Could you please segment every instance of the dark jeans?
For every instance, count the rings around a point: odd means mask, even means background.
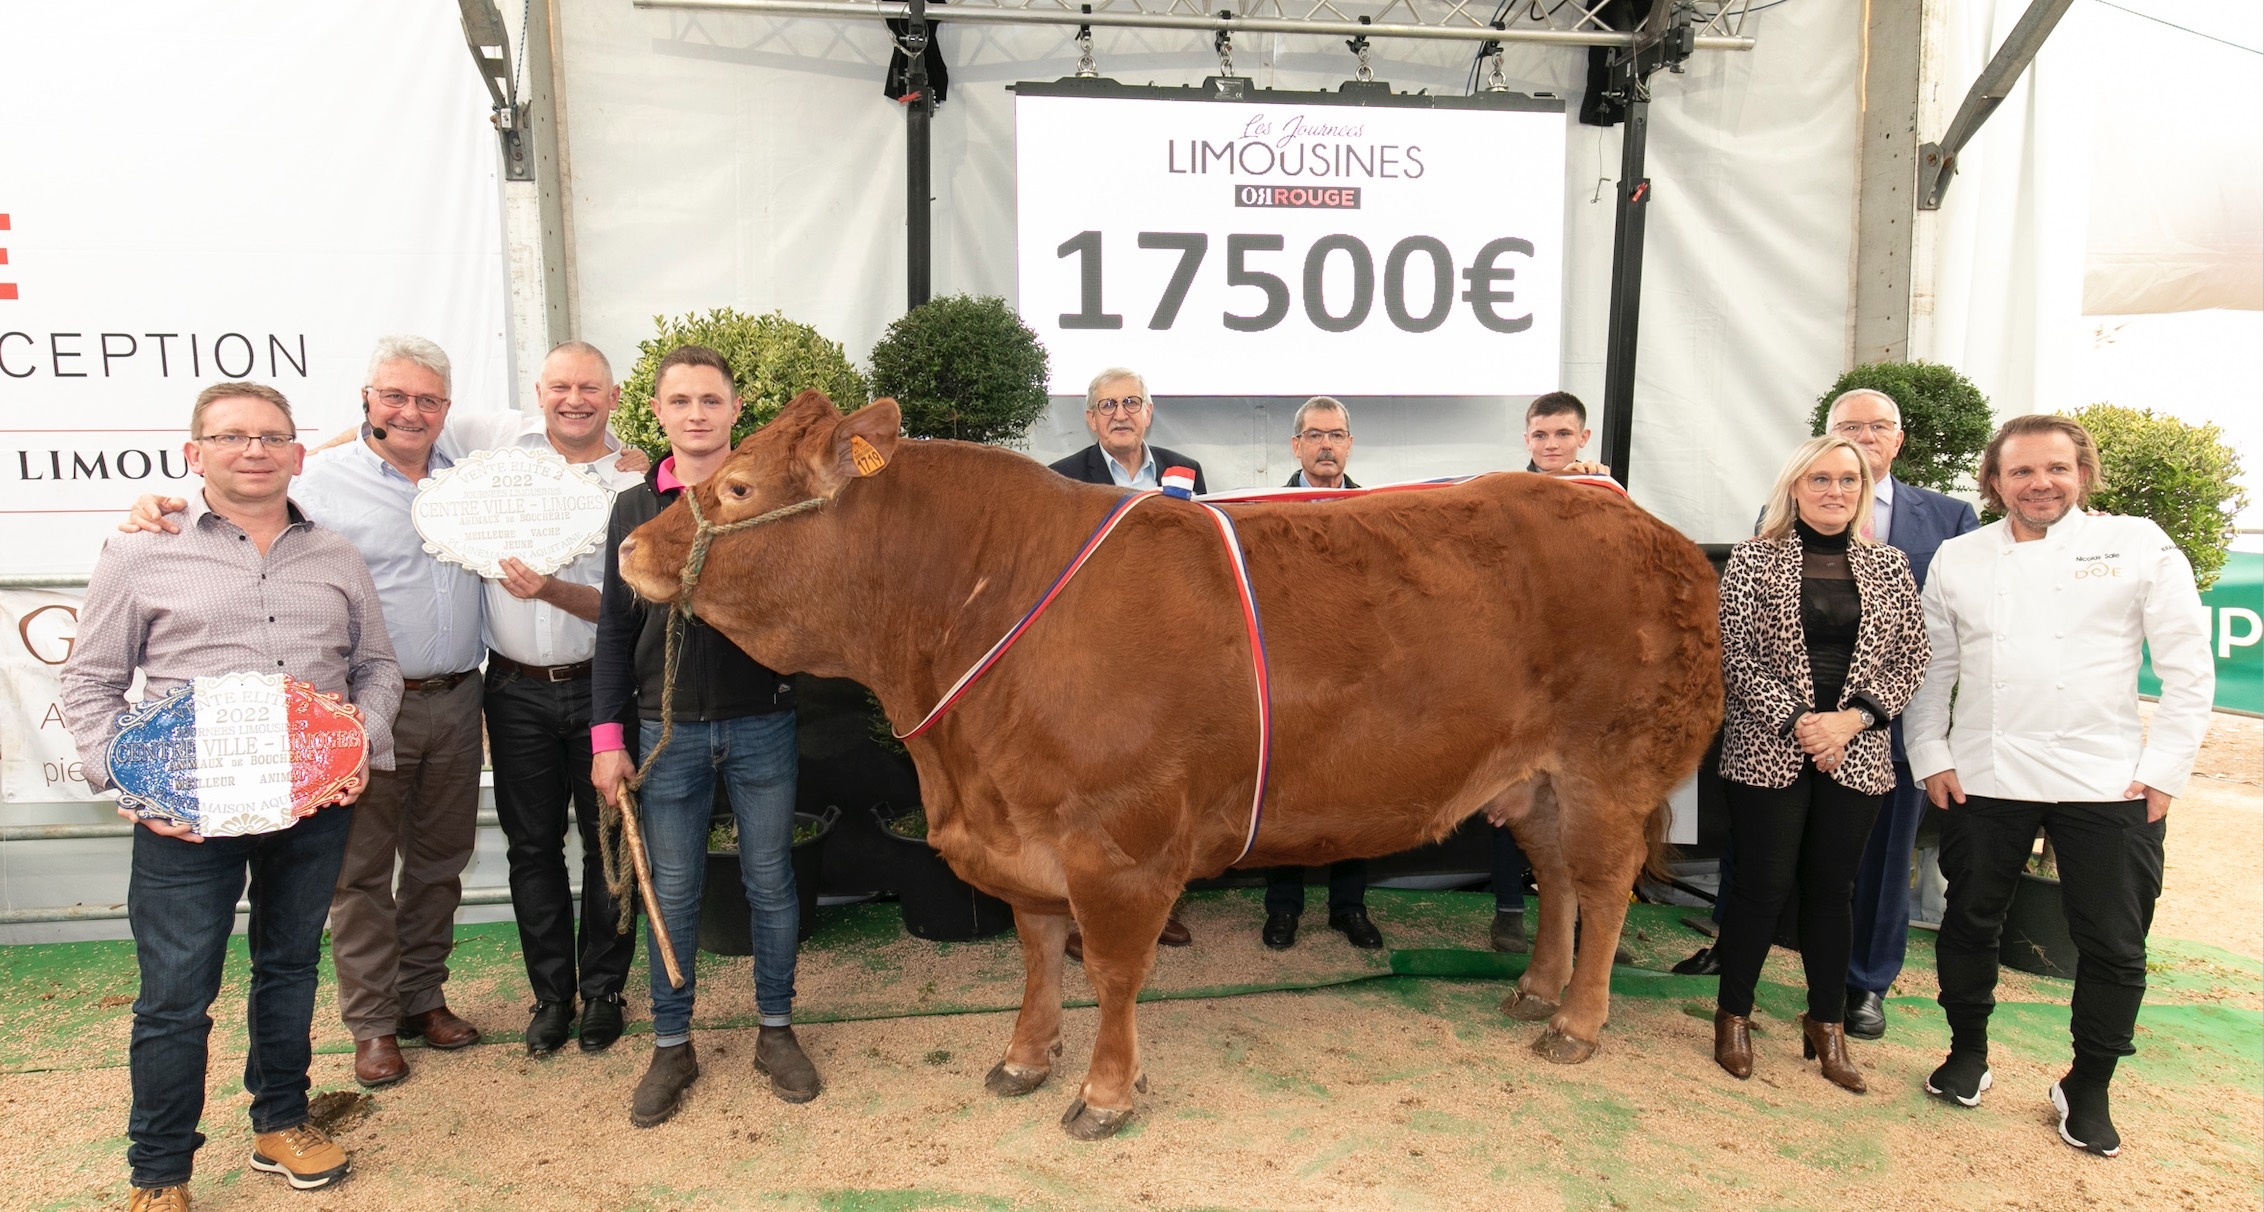
[[[1806,976],[1809,1018],[1822,1023],[1844,1022],[1850,935],[1850,900],[1855,874],[1883,798],[1851,790],[1804,761],[1800,775],[1786,788],[1758,788],[1729,779],[1726,789],[1737,859],[1736,880],[1715,947],[1722,966],[1717,1007],[1734,1015],[1751,1015],[1757,981],[1788,897],[1797,889],[1799,904],[1797,933]]]
[[[1909,933],[1913,855],[1918,829],[1928,807],[1924,790],[1912,780],[1907,762],[1895,762],[1896,784],[1877,816],[1856,879],[1853,895],[1852,944],[1847,986],[1883,995],[1889,990],[1904,964]]]
[[[1367,865],[1364,859],[1351,859],[1331,863],[1328,867],[1328,906],[1331,911],[1352,908],[1364,908],[1364,895],[1367,885]],[[1267,868],[1264,907],[1269,915],[1278,913],[1301,914],[1305,901],[1305,868],[1300,866]]]
[[[1980,1043],[1993,1007],[2003,921],[2039,827],[2049,836],[2056,854],[2066,916],[2079,956],[2071,1003],[2071,1032],[2077,1056],[2104,1059],[2131,1055],[2133,1030],[2146,987],[2146,938],[2161,888],[2166,820],[2146,823],[2144,801],[2039,803],[1970,795],[1962,805],[1953,802],[1943,822],[1941,863],[1948,885],[1946,909],[1937,948],[1941,1003],[1957,1043]]]
[[[645,778],[638,804],[655,896],[686,984],[673,989],[656,954],[649,965],[655,1042],[669,1045],[689,1035],[696,990],[695,964],[698,920],[707,867],[707,844],[719,778],[726,789],[738,829],[742,883],[749,909],[758,1022],[765,1026],[790,1023],[797,960],[799,901],[790,857],[798,772],[795,712],[787,711],[720,721],[677,721],[670,744]],[[649,752],[660,736],[659,722],[641,721],[640,752]]]
[[[1493,842],[1493,859],[1492,880],[1497,912],[1510,911],[1524,913],[1525,885],[1531,864],[1509,828],[1495,824],[1492,828]]]
[[[592,758],[589,733],[590,679],[554,683],[535,680],[490,664],[484,697],[499,824],[506,838],[512,903],[533,998],[540,1002],[572,1003],[578,991],[583,1002],[621,993],[634,955],[635,933],[616,933],[616,906],[606,886],[599,837],[599,805],[590,777]],[[565,852],[569,807],[573,812],[582,847],[581,930],[577,948],[575,913]]]
[[[141,1188],[185,1184],[191,1178],[194,1154],[206,1139],[197,1129],[205,1104],[210,1006],[219,992],[237,900],[249,885],[248,941],[251,970],[246,1017],[249,1044],[243,1078],[255,1133],[294,1127],[308,1120],[310,1035],[324,925],[353,819],[353,808],[332,806],[275,833],[191,842],[134,829],[128,907],[140,978],[129,1051],[132,1104],[128,1127],[132,1184]]]

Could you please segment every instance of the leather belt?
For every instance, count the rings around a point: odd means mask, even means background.
[[[419,692],[443,691],[454,688],[476,673],[476,669],[424,678],[403,678],[404,691]]]
[[[590,676],[594,662],[587,660],[570,664],[551,666],[539,666],[520,663],[497,653],[490,652],[489,668],[499,668],[533,680],[551,683],[575,681]]]

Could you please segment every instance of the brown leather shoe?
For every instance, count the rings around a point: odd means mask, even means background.
[[[355,1041],[354,1073],[357,1082],[366,1088],[376,1089],[397,1083],[409,1076],[409,1070],[401,1053],[395,1036],[388,1035]]]
[[[1866,1093],[1867,1087],[1864,1078],[1848,1056],[1843,1023],[1816,1023],[1804,1013],[1800,1017],[1803,1039],[1803,1059],[1820,1059],[1822,1075],[1835,1084],[1854,1093]]]
[[[1731,1075],[1741,1080],[1748,1079],[1752,1073],[1753,1063],[1749,1018],[1717,1010],[1714,1019],[1715,1039],[1714,1056],[1718,1064]]]
[[[187,1187],[183,1184],[161,1188],[133,1188],[130,1197],[129,1212],[189,1212],[190,1200]]]
[[[1192,934],[1180,919],[1175,905],[1158,937],[1158,943],[1163,946],[1182,947],[1192,945]]]
[[[478,1043],[481,1037],[477,1028],[442,1005],[431,1010],[401,1018],[397,1028],[399,1036],[405,1038],[423,1038],[430,1047],[442,1050],[454,1050]]]

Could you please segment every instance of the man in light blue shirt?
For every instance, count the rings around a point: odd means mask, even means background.
[[[420,337],[389,337],[379,340],[363,392],[367,436],[309,457],[298,488],[307,511],[348,538],[369,564],[406,687],[395,729],[398,762],[391,775],[374,777],[357,815],[332,908],[332,948],[342,1017],[356,1039],[356,1079],[372,1088],[407,1077],[397,1036],[423,1037],[435,1048],[459,1048],[478,1041],[479,1031],[447,1009],[444,988],[463,871],[474,848],[482,756],[482,581],[475,573],[427,554],[409,515],[420,481],[452,464],[435,449],[450,407],[451,365],[441,348]]]

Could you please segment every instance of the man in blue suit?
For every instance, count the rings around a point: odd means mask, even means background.
[[[1899,718],[1890,730],[1896,785],[1878,816],[1856,880],[1853,896],[1853,944],[1849,968],[1846,1034],[1875,1040],[1884,1034],[1883,997],[1903,967],[1908,931],[1911,862],[1916,834],[1926,803],[1925,791],[1912,780]],[[1979,527],[1971,504],[1892,478],[1893,463],[1905,440],[1898,404],[1884,392],[1858,388],[1834,398],[1827,416],[1827,431],[1855,443],[1864,453],[1874,479],[1873,537],[1906,553],[1917,586],[1922,590],[1934,555],[1944,541]]]

